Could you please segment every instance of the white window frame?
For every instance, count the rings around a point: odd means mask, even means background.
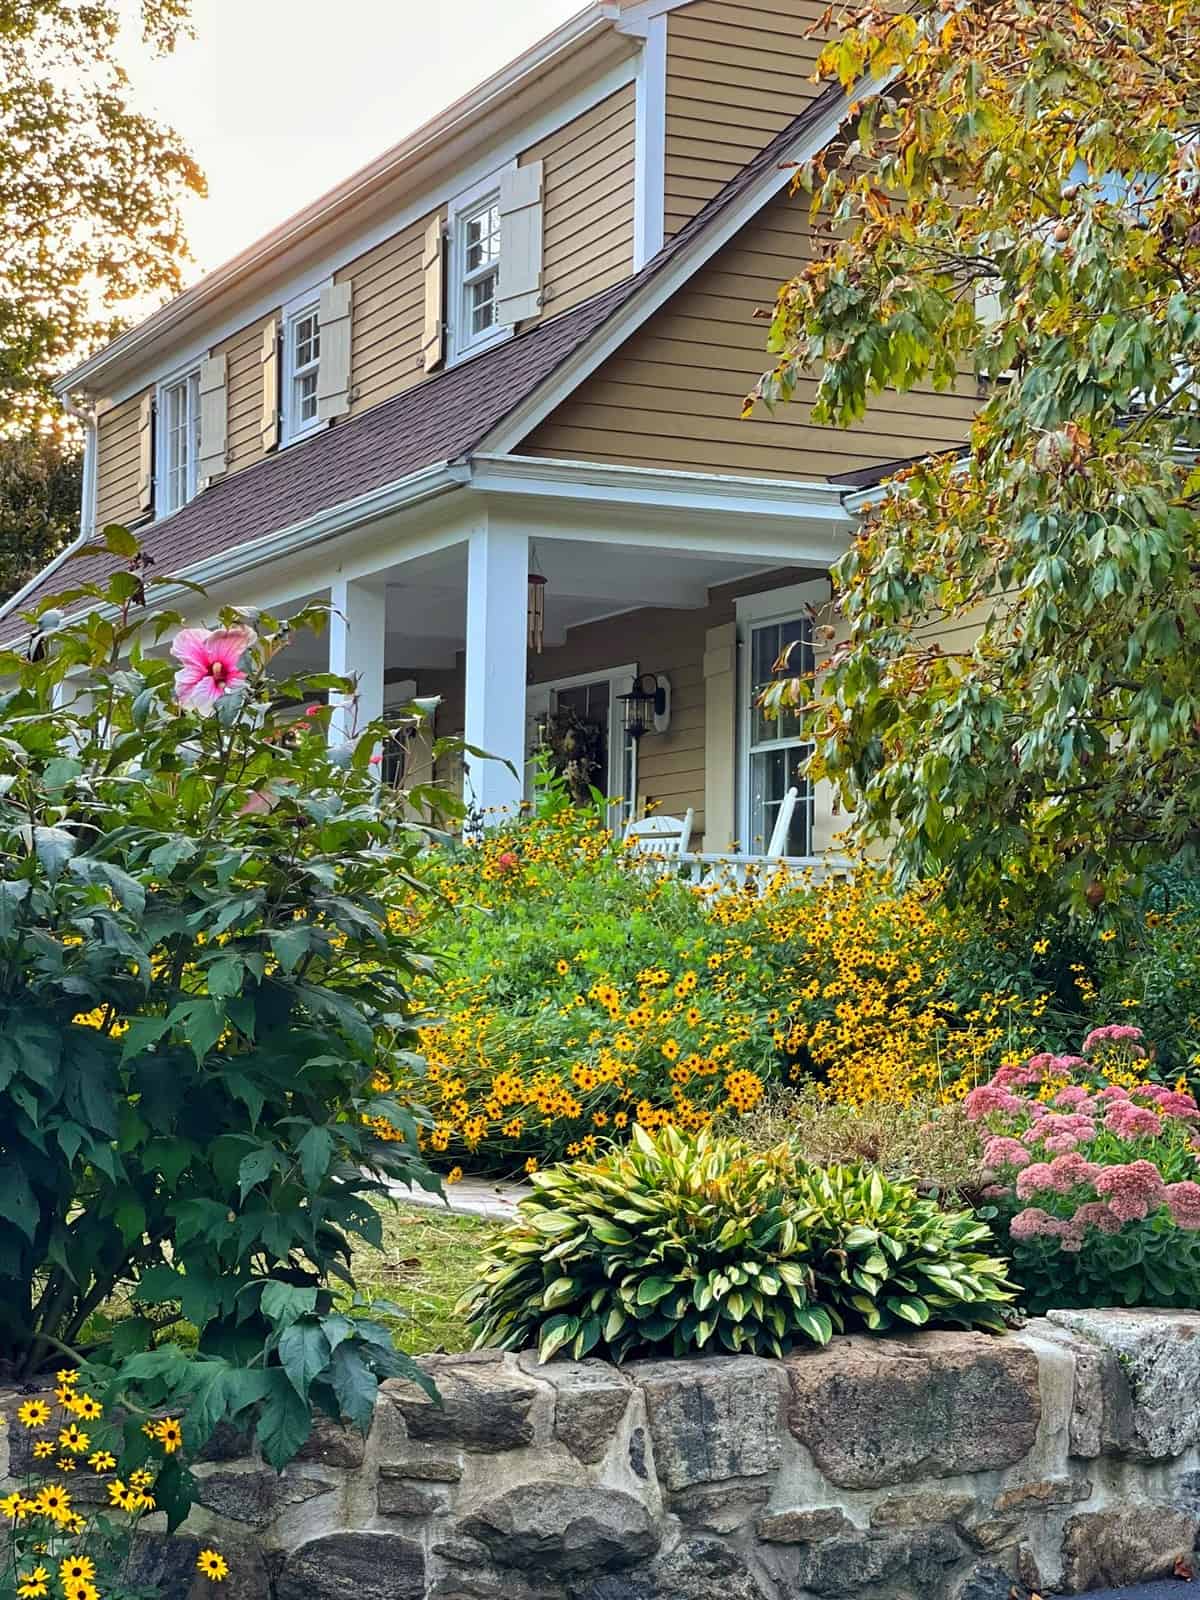
[[[466,228],[471,218],[490,203],[499,204],[501,178],[505,173],[516,169],[518,162],[514,159],[451,199],[448,208],[448,258],[445,300],[447,331],[448,365],[453,365],[513,337],[514,327],[497,323],[483,333],[474,336],[470,333],[467,303]],[[498,303],[499,289],[499,256],[495,266]]]
[[[153,513],[155,520],[170,515],[179,510],[197,495],[200,446],[200,362],[192,362],[172,372],[157,382],[155,396],[154,429],[154,490]],[[187,435],[191,448],[185,467],[185,483],[182,497],[174,500],[169,493],[168,440],[167,412],[169,393],[185,384],[188,388],[189,406],[195,406],[187,422]]]
[[[828,604],[832,590],[828,578],[736,598],[735,603],[738,643],[738,684],[736,813],[741,855],[763,856],[769,840],[755,841],[750,835],[752,757],[756,754],[803,745],[808,741],[791,738],[753,743],[752,673],[753,669],[752,635],[755,628],[807,618],[809,608]],[[807,797],[802,793],[799,803],[809,805],[809,845],[815,836],[815,786],[809,778]]]
[[[300,375],[295,362],[295,329],[299,322],[309,315],[319,316],[321,291],[334,281],[330,277],[296,296],[284,306],[281,319],[282,352],[280,398],[280,443],[282,448],[307,438],[329,426],[329,422],[316,416],[305,422],[298,422],[295,415],[295,384]],[[319,375],[319,354],[318,359],[311,367],[312,372]]]
[[[619,834],[636,813],[638,777],[638,741],[632,741],[629,764],[631,793],[624,794],[625,745],[622,695],[640,674],[637,662],[615,667],[601,667],[593,671],[529,684],[526,691],[527,696],[534,692],[552,697],[556,693],[593,684],[607,679],[609,686],[609,734],[607,795],[620,795],[621,803],[610,808],[609,826]],[[530,799],[532,763],[526,761],[526,799]]]

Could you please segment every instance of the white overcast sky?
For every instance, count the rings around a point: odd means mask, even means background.
[[[188,282],[217,265],[400,139],[581,8],[582,0],[194,0],[196,39],[159,62],[131,49],[125,53],[138,104],[170,122],[189,144],[208,177],[209,197],[186,206],[187,231],[195,261],[186,270]]]

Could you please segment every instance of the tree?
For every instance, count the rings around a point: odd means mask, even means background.
[[[980,408],[964,452],[918,463],[893,478],[836,571],[848,637],[832,650],[820,697],[795,679],[779,693],[812,707],[816,771],[837,782],[861,840],[889,838],[900,878],[945,874],[960,895],[1051,898],[1082,912],[1110,906],[1154,862],[1195,856],[1200,837],[1200,477],[1193,458],[1200,435],[1200,4],[1186,0],[938,0],[900,18],[875,5],[860,9],[824,51],[821,70],[849,85],[865,74],[894,75],[878,97],[865,103],[843,142],[796,176],[839,242],[781,290],[772,328],[773,365],[757,392],[770,403],[790,396],[802,371],[819,371],[815,418],[849,425],[881,389],[979,382]]]
[[[78,446],[55,432],[7,439],[0,436],[0,603],[33,576],[76,535],[79,523],[82,458]]]
[[[0,372],[0,430],[37,422],[50,407],[48,379],[69,360],[117,332],[122,302],[180,286],[179,265],[185,252],[178,205],[184,192],[203,193],[203,176],[174,133],[133,108],[128,79],[118,61],[124,8],[115,0],[8,0],[0,6]],[[158,50],[170,50],[185,26],[191,0],[139,0],[144,38]]]

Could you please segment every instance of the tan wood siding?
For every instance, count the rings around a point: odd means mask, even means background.
[[[113,522],[128,524],[138,521],[143,515],[139,507],[139,418],[143,397],[152,391],[148,389],[127,399],[101,415],[98,422],[97,478],[96,516],[98,528]]]
[[[265,318],[236,333],[214,348],[214,355],[225,354],[227,362],[227,402],[228,406],[227,471],[231,473],[253,464],[263,457],[261,430],[262,410],[262,369],[261,352]]]
[[[635,87],[628,84],[524,153],[519,162],[543,161],[543,316],[553,316],[628,276],[633,266],[635,155]]]
[[[351,414],[356,414],[404,391],[426,377],[422,347],[424,324],[424,287],[422,257],[425,234],[432,219],[446,216],[444,207],[416,221],[336,272],[335,281],[353,281],[351,353]]]
[[[729,180],[803,109],[820,90],[811,80],[821,42],[806,33],[825,11],[824,0],[697,0],[670,13],[667,20],[665,235],[669,239]]]
[[[767,322],[755,310],[770,310],[778,285],[813,255],[806,197],[783,194],[721,251],[519,447],[522,452],[577,459],[804,479],[817,479],[958,444],[964,440],[978,401],[974,384],[967,380],[956,393],[927,390],[878,397],[861,423],[848,430],[813,425],[808,412],[816,381],[802,380],[794,401],[772,415],[760,407],[748,421],[740,418],[741,402],[766,365]]]

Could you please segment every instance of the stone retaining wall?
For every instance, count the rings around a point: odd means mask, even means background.
[[[215,1595],[191,1570],[200,1541],[219,1543],[235,1569],[222,1591],[228,1600],[768,1600],[1005,1600],[1034,1591],[1074,1593],[1168,1574],[1191,1559],[1200,1526],[1200,1313],[1108,1311],[1052,1314],[1007,1337],[935,1332],[885,1339],[852,1336],[781,1362],[744,1358],[638,1362],[620,1371],[600,1361],[549,1364],[493,1352],[428,1358],[444,1405],[402,1381],[384,1385],[369,1438],[323,1425],[298,1461],[277,1478],[232,1434],[219,1436],[198,1468],[205,1488],[182,1537],[150,1539],[141,1553],[142,1574],[165,1599]]]

